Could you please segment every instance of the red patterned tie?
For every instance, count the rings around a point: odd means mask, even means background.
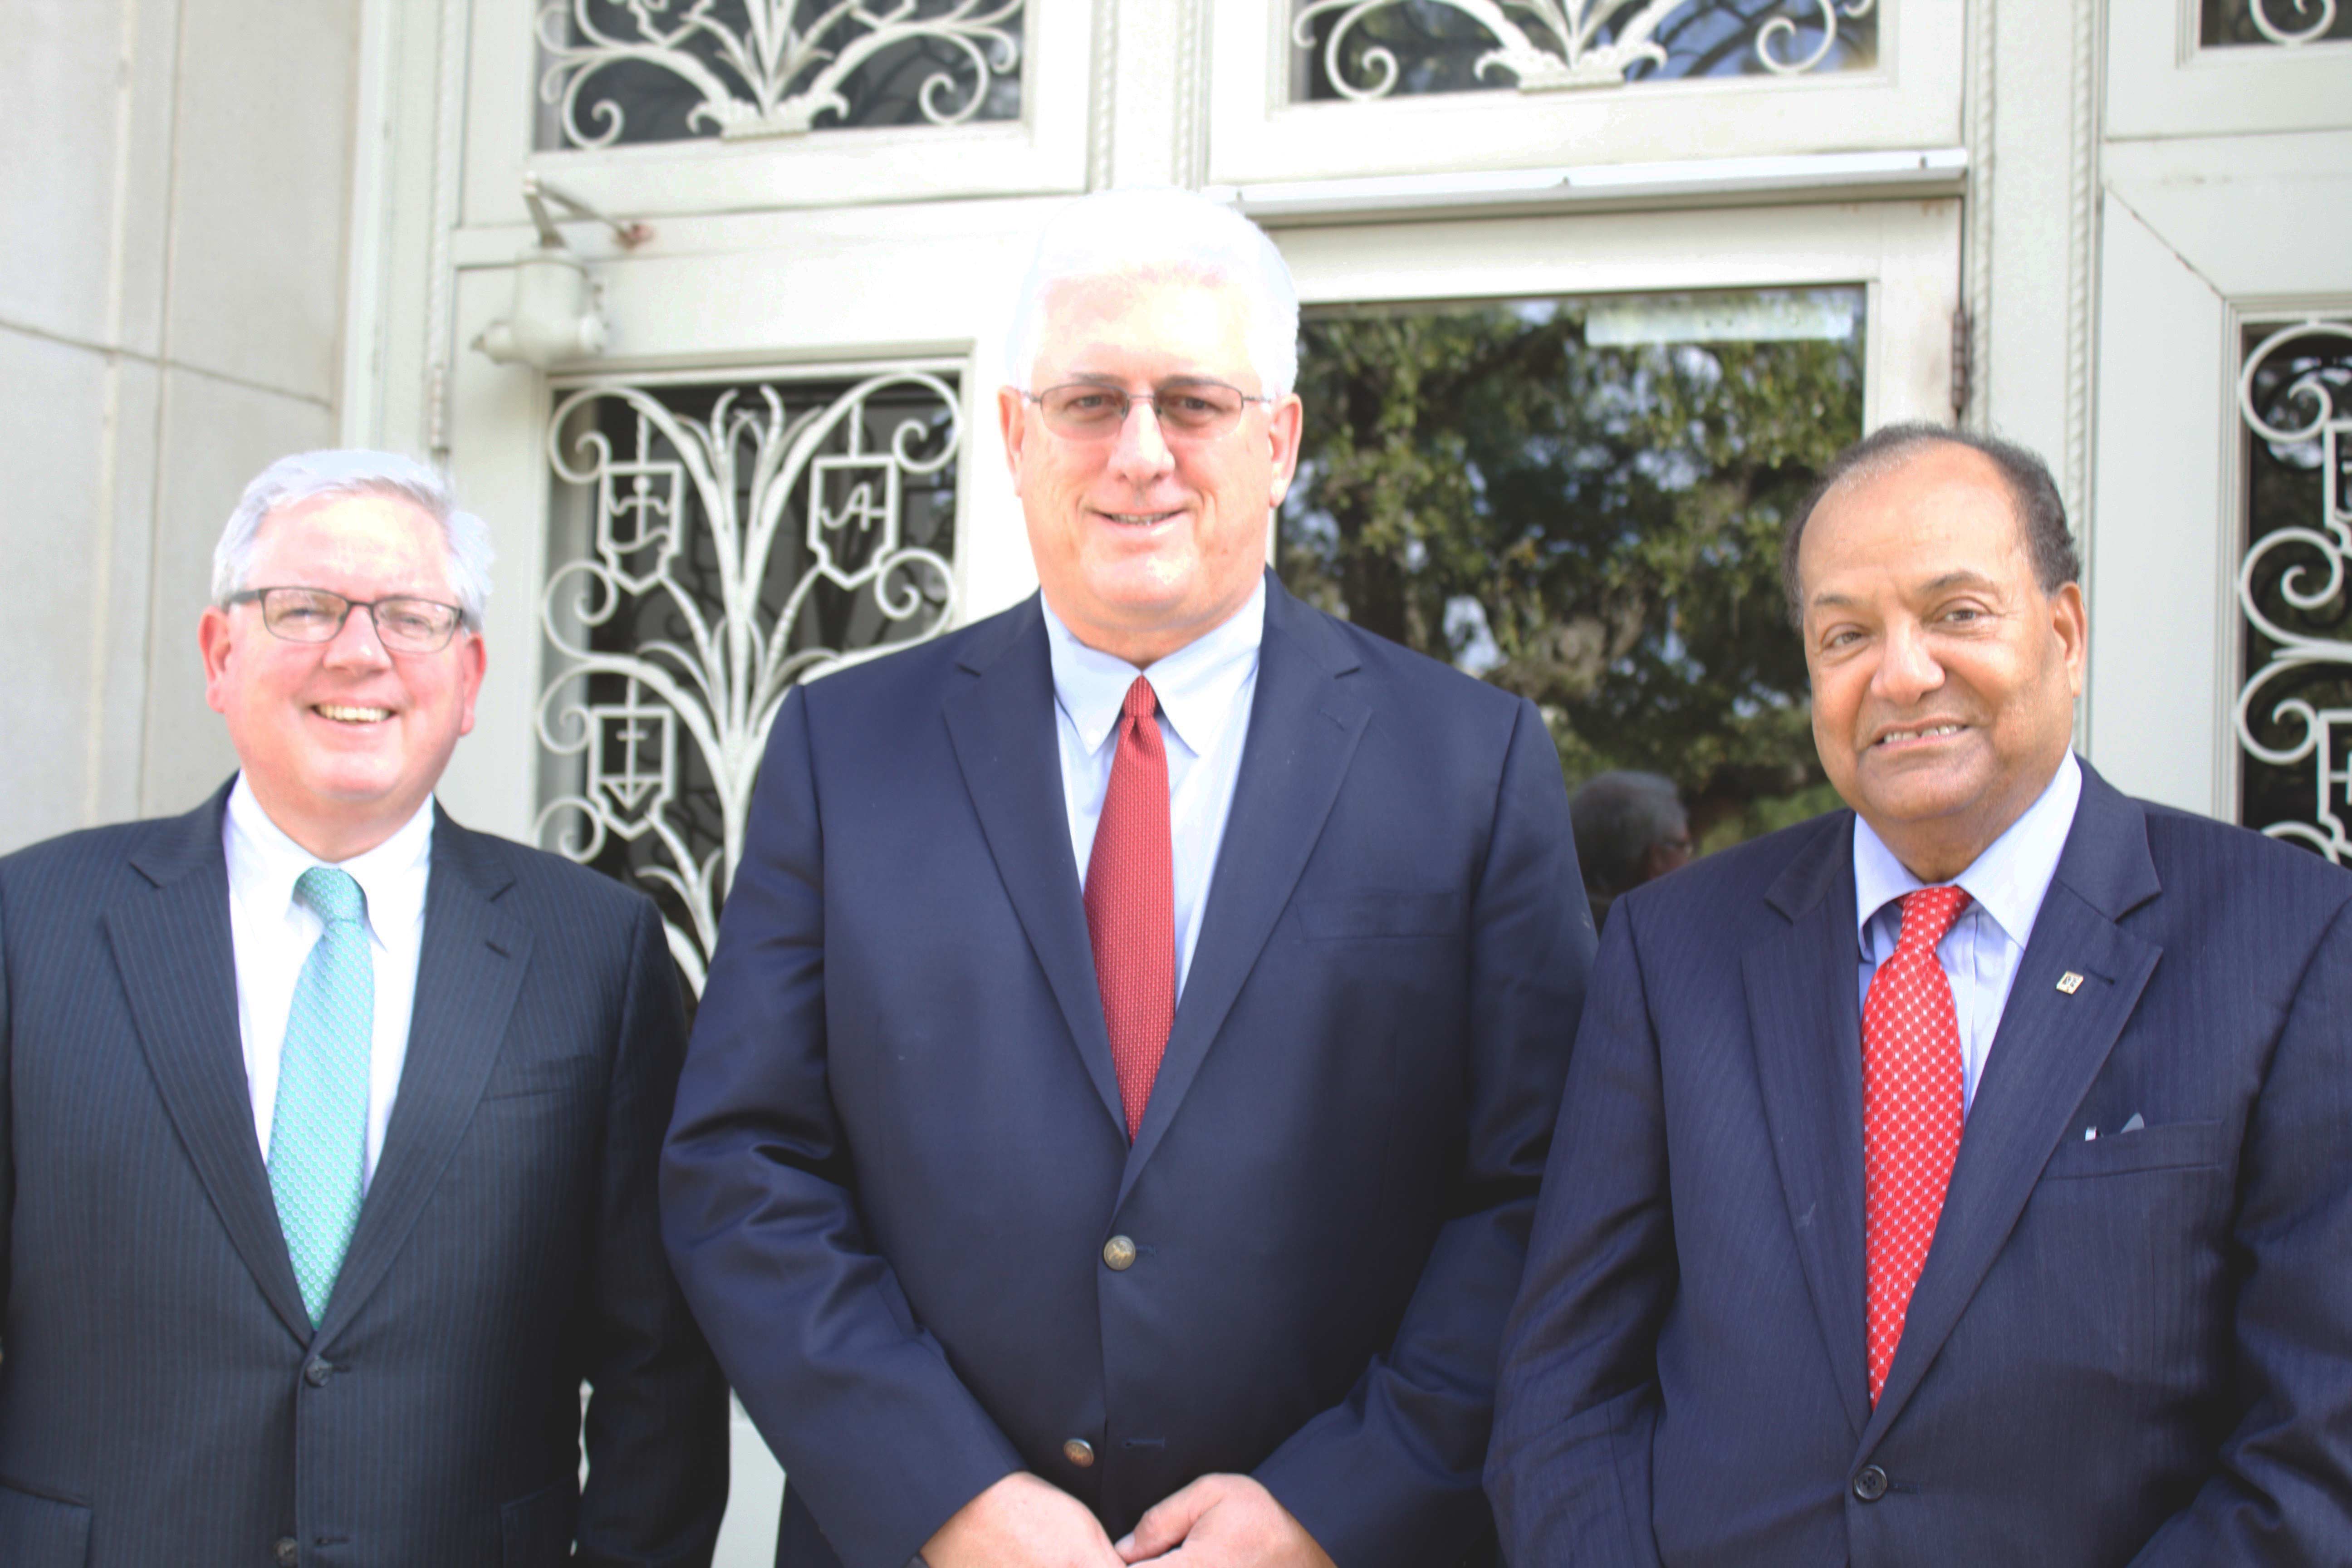
[[[1158,699],[1147,679],[1138,676],[1124,699],[1112,769],[1089,859],[1084,899],[1101,1000],[1130,1142],[1139,1129],[1166,1045],[1175,1009],[1175,950],[1168,769],[1163,742],[1156,720]]]
[[[1873,975],[1864,1009],[1863,1075],[1868,1268],[1868,1378],[1873,1405],[1879,1397],[1903,1332],[1907,1307],[1933,1239],[1961,1140],[1964,1078],[1952,988],[1935,953],[1940,941],[1970,900],[1957,886],[1919,889],[1902,899],[1901,931],[1895,950]]]

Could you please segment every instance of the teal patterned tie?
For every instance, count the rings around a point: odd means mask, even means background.
[[[299,879],[295,892],[319,914],[325,926],[297,982],[283,1045],[268,1163],[273,1197],[305,1305],[315,1329],[321,1322],[360,1211],[364,1162],[373,1015],[373,964],[363,892],[348,872],[315,866]]]

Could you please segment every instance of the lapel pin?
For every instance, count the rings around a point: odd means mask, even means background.
[[[2055,988],[2059,993],[2070,995],[2074,994],[2079,989],[2084,978],[2081,973],[2070,970],[2066,972],[2057,980]]]

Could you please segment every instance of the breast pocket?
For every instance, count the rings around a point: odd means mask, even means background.
[[[0,1560],[13,1568],[86,1568],[92,1511],[86,1506],[38,1496],[0,1483]]]
[[[603,1058],[593,1053],[501,1061],[483,1090],[485,1100],[517,1099],[584,1090],[601,1081],[604,1069]]]
[[[1463,900],[1456,893],[1420,893],[1398,891],[1297,900],[1295,906],[1301,934],[1313,941],[1389,940],[1456,936],[1464,928]]]
[[[2042,1177],[2045,1182],[2120,1175],[2142,1172],[2217,1166],[2227,1154],[2223,1125],[2218,1121],[2196,1121],[2158,1125],[2088,1140],[2077,1137],[2062,1142],[2046,1164]]]

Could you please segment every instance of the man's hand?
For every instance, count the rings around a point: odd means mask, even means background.
[[[1334,1568],[1331,1560],[1298,1522],[1257,1480],[1242,1474],[1206,1475],[1151,1508],[1117,1548],[1119,1558],[1130,1564],[1158,1558],[1170,1568]]]
[[[1015,1471],[1003,1477],[955,1513],[922,1547],[919,1559],[929,1568],[1121,1568],[1121,1563],[1101,1525],[1082,1503],[1034,1474]]]

